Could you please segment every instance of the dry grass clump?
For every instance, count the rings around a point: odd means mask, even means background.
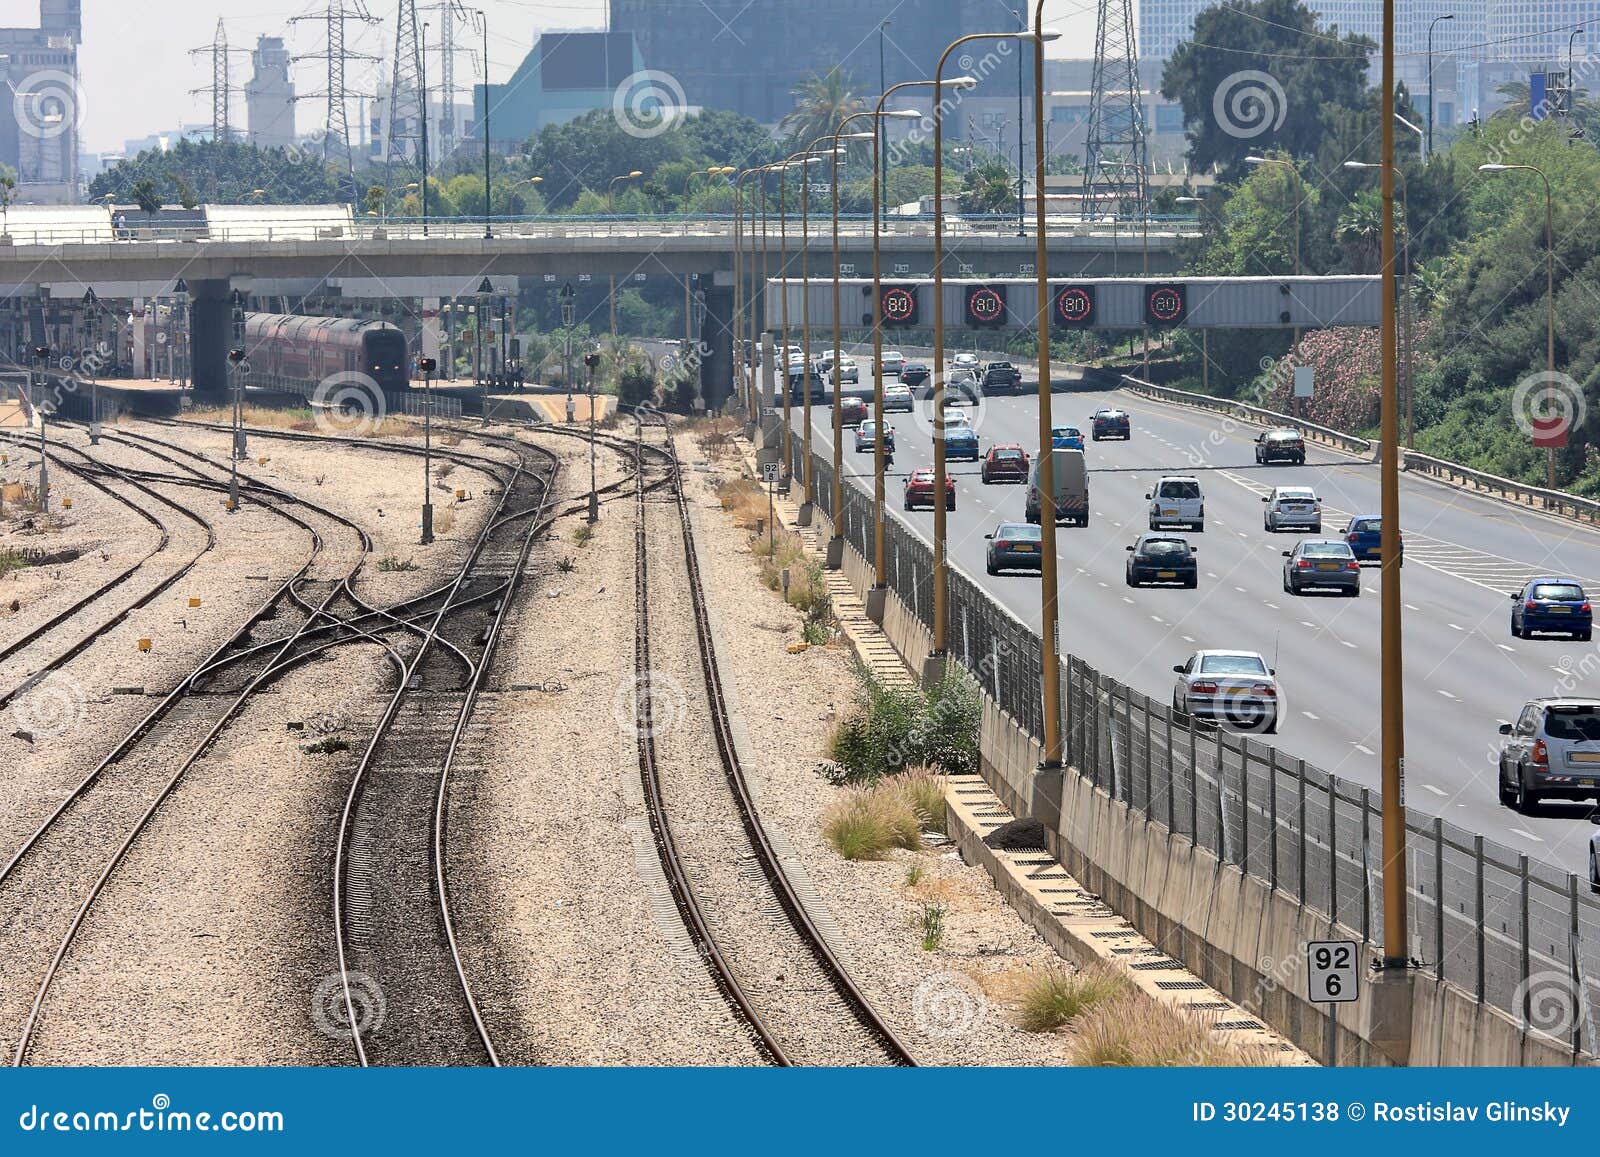
[[[1102,1002],[1074,1023],[1070,1059],[1074,1065],[1103,1067],[1265,1067],[1276,1063],[1269,1050],[1216,1040],[1210,1029],[1215,1020],[1164,1004],[1135,989],[1124,994]]]
[[[1107,1002],[1133,992],[1132,983],[1121,973],[1108,965],[1098,965],[1082,971],[1072,971],[1059,967],[1050,967],[1032,975],[1024,984],[1019,995],[1019,1026],[1030,1032],[1054,1031],[1074,1021]]]
[[[698,449],[707,460],[718,462],[735,456],[737,452],[734,443],[735,422],[727,417],[692,421],[690,425]]]
[[[737,526],[753,531],[758,520],[765,520],[767,516],[768,499],[761,485],[750,479],[741,477],[725,479],[718,483],[715,490],[719,502],[733,517]]]
[[[923,829],[946,835],[946,795],[947,779],[930,768],[914,767],[886,781],[888,785],[901,793],[918,816]]]
[[[921,849],[921,820],[906,795],[885,782],[869,787],[850,789],[845,797],[830,807],[823,816],[823,835],[839,854],[848,860],[883,860],[892,848]]]
[[[312,410],[306,407],[268,407],[246,404],[243,409],[243,423],[247,426],[317,434],[321,429]],[[375,423],[361,422],[353,412],[348,418],[338,414],[328,415],[328,432],[348,437],[368,437],[381,438],[421,436],[421,425],[403,417],[387,416]],[[187,417],[195,421],[227,424],[232,422],[232,407],[197,407],[187,412]]]

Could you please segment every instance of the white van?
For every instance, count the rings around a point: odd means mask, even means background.
[[[1198,532],[1204,530],[1204,499],[1199,479],[1193,476],[1162,476],[1153,491],[1144,496],[1150,502],[1149,515],[1150,530],[1158,530],[1167,526],[1183,525]]]
[[[1053,489],[1055,493],[1054,506],[1057,523],[1071,522],[1087,527],[1090,517],[1089,489],[1084,454],[1080,449],[1053,448],[1051,452]],[[1041,500],[1038,482],[1039,463],[1036,459],[1030,470],[1028,489],[1025,505],[1026,522],[1037,524],[1041,522]]]

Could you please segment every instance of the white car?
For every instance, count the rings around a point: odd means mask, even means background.
[[[1186,526],[1197,532],[1204,531],[1204,499],[1199,478],[1192,476],[1163,476],[1145,497],[1149,503],[1149,529],[1156,530],[1175,525]]]
[[[893,377],[898,378],[905,365],[906,358],[900,351],[885,351],[880,358],[881,372],[885,378]]]
[[[976,354],[969,352],[960,352],[955,355],[953,363],[954,367],[968,369],[976,371],[980,364]]]
[[[886,383],[884,387],[884,406],[885,412],[897,411],[906,412],[913,412],[915,404],[911,388],[903,384],[897,383]]]
[[[1269,496],[1262,497],[1262,502],[1267,505],[1263,516],[1264,530],[1274,532],[1288,528],[1309,530],[1313,534],[1321,533],[1322,523],[1320,502],[1312,488],[1301,486],[1282,486],[1274,488]]]
[[[1178,677],[1172,699],[1172,708],[1198,719],[1209,719],[1236,730],[1270,734],[1276,732],[1280,713],[1280,695],[1275,673],[1260,653],[1248,651],[1202,650],[1194,653],[1187,662],[1172,667]]]
[[[859,384],[859,366],[853,359],[846,355],[841,358],[836,373],[831,374],[831,380],[836,383],[845,384]]]

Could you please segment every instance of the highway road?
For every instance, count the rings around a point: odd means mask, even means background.
[[[1060,528],[1062,648],[1148,695],[1169,701],[1175,681],[1171,668],[1200,647],[1260,650],[1277,669],[1288,707],[1279,734],[1262,740],[1348,779],[1377,788],[1379,781],[1379,602],[1377,569],[1366,568],[1361,598],[1283,593],[1282,556],[1298,535],[1263,530],[1261,496],[1277,484],[1312,485],[1324,503],[1324,535],[1336,535],[1350,516],[1379,511],[1379,471],[1375,463],[1311,445],[1305,466],[1255,466],[1251,444],[1260,428],[1116,391],[1056,393],[1054,420],[1087,428],[1091,411],[1115,403],[1134,416],[1131,442],[1088,442],[1092,517],[1089,528]],[[1586,873],[1590,805],[1556,802],[1527,817],[1498,805],[1495,787],[1498,722],[1513,718],[1526,698],[1554,694],[1600,695],[1600,645],[1551,638],[1513,639],[1509,634],[1510,591],[1541,573],[1574,576],[1600,595],[1600,532],[1406,475],[1402,480],[1403,569],[1408,803],[1414,812],[1435,815],[1570,871]],[[1128,588],[1124,581],[1125,546],[1147,530],[1145,494],[1161,473],[1198,474],[1206,499],[1206,531],[1190,536],[1199,550],[1199,589]],[[981,484],[976,464],[952,463],[958,502],[949,522],[951,562],[1038,631],[1038,579],[1032,574],[985,576],[983,536],[1002,520],[1022,520],[1024,487]],[[899,443],[887,496],[890,512],[931,544],[932,512],[902,510],[899,487],[908,470],[933,463],[928,423],[900,413],[889,417]],[[988,399],[972,413],[983,447],[1002,441],[1037,446],[1037,400],[1032,394]],[[871,454],[856,454],[846,432],[846,477],[871,493]],[[814,448],[830,454],[831,409],[814,407]]]

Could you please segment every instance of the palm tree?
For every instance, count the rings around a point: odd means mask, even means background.
[[[803,147],[823,136],[837,131],[839,124],[847,117],[866,108],[865,101],[851,91],[850,82],[836,65],[824,74],[813,74],[790,90],[796,105],[780,122],[780,130],[788,133],[791,146],[795,148]]]
[[[1335,231],[1335,238],[1344,249],[1352,272],[1360,274],[1370,273],[1375,270],[1382,237],[1381,205],[1371,191],[1360,194],[1339,217]]]

